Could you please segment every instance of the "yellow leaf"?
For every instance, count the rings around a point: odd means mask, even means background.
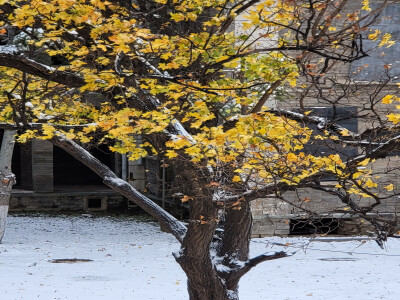
[[[171,13],[170,16],[171,14],[171,19],[175,21],[175,22],[179,22],[185,20],[185,16],[183,14],[179,13]]]
[[[241,180],[240,176],[234,176],[232,179],[233,182],[240,182]]]
[[[297,156],[293,153],[289,153],[287,156],[287,160],[292,162],[297,160]]]
[[[394,185],[392,184],[390,184],[384,187],[387,191],[392,191],[394,189]]]
[[[104,51],[108,51],[107,50],[106,46],[102,44],[98,44],[97,47],[98,48]]]
[[[379,43],[379,47],[386,46],[388,48],[394,45],[396,42],[392,40],[391,39],[392,36],[388,33],[385,33],[383,37],[382,38],[381,42]]]
[[[357,164],[360,166],[365,166],[369,163],[370,159],[368,158],[364,160]]]
[[[354,179],[356,179],[364,173],[361,172],[357,172],[353,174],[352,177]]]
[[[350,136],[349,131],[350,130],[345,129],[343,130],[339,133],[343,136]]]
[[[171,150],[167,150],[166,156],[169,158],[173,158],[178,156],[178,155],[175,151]]]
[[[368,39],[375,41],[378,37],[381,32],[380,30],[376,29],[374,32],[374,33],[368,35]]]
[[[369,0],[363,0],[362,3],[363,5],[362,10],[371,11],[372,9],[370,7]]]
[[[389,104],[393,102],[394,95],[386,95],[386,96],[382,98],[382,103],[387,104]]]
[[[337,140],[340,139],[336,136],[330,136],[330,139],[333,140]]]
[[[393,124],[396,124],[400,122],[400,114],[395,114],[391,113],[390,115],[386,115],[389,121],[393,122]]]
[[[365,185],[370,188],[372,187],[376,187],[378,185],[375,183],[369,178],[366,182]]]
[[[200,153],[200,149],[197,147],[193,146],[191,147],[186,149],[185,152],[188,154],[192,156],[195,156],[199,154]]]

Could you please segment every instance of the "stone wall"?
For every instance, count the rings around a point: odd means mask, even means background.
[[[333,77],[338,84],[329,86],[327,82],[326,88],[322,90],[323,97],[321,97],[321,90],[311,89],[307,97],[303,98],[303,104],[309,111],[314,107],[320,108],[333,106],[331,100],[342,92],[342,84],[347,84],[348,91],[346,96],[335,102],[336,107],[357,107],[358,114],[366,116],[362,119],[358,119],[358,132],[362,132],[368,128],[374,128],[380,122],[386,122],[386,115],[394,109],[396,102],[392,105],[382,104],[380,100],[387,94],[399,94],[399,89],[395,82],[389,82],[384,89],[380,90],[380,78],[370,79],[366,81],[359,81],[356,72],[369,72],[369,68],[376,68],[377,64],[370,66],[361,62],[350,64],[337,63],[326,75]],[[296,192],[287,192],[284,196],[287,201],[295,204],[294,206],[280,200],[273,198],[260,199],[253,201],[251,206],[254,218],[253,236],[290,234],[290,220],[304,217],[307,210],[314,212],[322,217],[329,216],[339,219],[340,223],[338,234],[366,233],[372,228],[361,220],[345,214],[335,214],[333,211],[347,207],[338,198],[324,192],[307,189],[300,189]],[[394,192],[387,192],[383,187],[391,182],[396,186],[395,193],[400,191],[400,158],[394,155],[385,159],[380,159],[374,162],[370,168],[381,177],[377,181],[381,182],[376,191],[382,197],[390,196]],[[392,215],[400,212],[400,204],[399,197],[393,196],[383,201],[372,213],[386,215]],[[299,88],[289,92],[286,101],[276,102],[276,107],[291,109],[299,107],[298,99],[303,90]],[[360,10],[360,1],[349,1],[342,16]],[[372,200],[368,198],[358,199],[359,205],[368,205]],[[371,106],[381,116],[381,120],[377,120],[375,113],[371,111]],[[357,148],[359,154],[365,153],[365,149]],[[382,3],[382,1],[376,0],[369,3],[376,4]],[[336,182],[326,182],[327,185],[335,186]],[[370,94],[377,96],[372,100]]]
[[[13,192],[10,201],[10,210],[15,212],[20,211],[94,211],[117,210],[123,211],[128,208],[126,199],[118,194],[111,194],[98,193],[100,194],[93,193],[90,195],[86,195],[83,192],[80,196],[78,192],[72,194],[64,193],[28,193],[30,192],[18,193]]]

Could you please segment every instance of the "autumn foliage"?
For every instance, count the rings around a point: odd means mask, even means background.
[[[368,55],[359,43],[363,39],[375,41],[382,50],[395,44],[389,33],[369,29],[385,4],[373,9],[367,1],[358,1],[358,11],[345,11],[349,1],[306,1],[162,0],[146,1],[54,0],[8,1],[0,0],[0,34],[8,37],[0,52],[1,105],[0,122],[20,129],[18,140],[23,143],[33,138],[52,140],[63,139],[72,140],[82,145],[107,142],[112,151],[128,155],[132,161],[152,154],[163,158],[176,171],[182,200],[190,204],[191,220],[184,242],[185,255],[190,256],[190,243],[205,243],[199,248],[209,252],[216,228],[226,226],[236,235],[243,231],[243,243],[240,247],[222,235],[217,255],[247,261],[251,221],[249,201],[272,194],[279,198],[286,191],[302,187],[321,189],[320,181],[326,177],[335,182],[331,192],[343,201],[341,212],[351,210],[363,217],[377,205],[360,208],[352,199],[371,198],[378,202],[379,190],[394,191],[394,182],[380,182],[369,166],[374,160],[382,157],[381,143],[375,151],[346,157],[337,153],[311,153],[306,146],[322,141],[332,145],[359,143],[365,138],[327,119],[317,116],[303,103],[313,90],[324,92],[322,85],[335,79],[327,79],[338,64],[346,65]],[[210,261],[201,263],[227,282],[224,287],[236,291],[238,281],[258,260],[242,268],[225,259],[219,262],[238,271],[230,277],[214,270]],[[225,284],[211,278],[209,283],[190,282],[189,287],[192,299],[224,299],[201,297],[198,293],[202,284],[215,291]],[[386,129],[400,121],[399,113],[392,111],[387,117]],[[387,93],[378,100],[388,105],[400,99],[393,93]],[[184,266],[187,260],[177,257],[190,279],[190,268]],[[374,221],[376,226],[389,232],[386,226]],[[233,227],[235,222],[243,222],[241,229]],[[336,105],[338,100],[331,100],[330,104]],[[380,139],[385,143],[391,139]]]

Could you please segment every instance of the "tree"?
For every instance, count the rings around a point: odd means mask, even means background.
[[[2,183],[1,187],[0,198],[0,244],[4,235],[6,224],[6,219],[8,212],[10,196],[11,196],[11,189],[15,181],[15,177],[11,170],[11,166],[12,158],[14,147],[16,131],[14,130],[5,130],[3,135],[1,147],[0,152],[0,179]],[[5,45],[12,45],[13,38],[8,38]],[[13,28],[8,31],[12,34]]]
[[[14,146],[14,137],[16,134],[16,132],[12,130],[5,130],[3,138],[0,153],[0,179],[2,184],[1,188],[0,199],[0,243],[4,235],[6,225],[6,221],[11,193],[11,188],[15,181],[15,177],[11,171],[11,163]]]
[[[0,0],[2,34],[11,44],[1,46],[0,55],[1,96],[3,129],[19,129],[18,140],[24,142],[32,138],[47,139],[85,164],[103,178],[104,183],[136,203],[149,213],[181,242],[181,251],[174,256],[187,275],[190,299],[237,299],[239,279],[259,263],[287,256],[285,252],[249,257],[252,217],[249,205],[253,200],[271,195],[285,201],[285,192],[307,187],[336,195],[344,204],[335,211],[350,212],[371,222],[377,229],[379,243],[395,233],[396,219],[371,214],[385,196],[378,193],[382,185],[368,167],[373,160],[388,156],[397,146],[397,113],[385,119],[376,107],[383,91],[382,85],[367,98],[371,105],[346,118],[367,118],[365,132],[354,132],[339,124],[341,120],[336,112],[341,100],[357,96],[357,86],[351,78],[345,81],[337,77],[334,70],[367,56],[369,52],[362,46],[366,39],[376,41],[382,49],[393,45],[390,34],[369,30],[387,3],[371,8],[367,1],[326,0],[282,1],[187,0],[183,1],[160,0],[146,1],[56,0],[8,1]],[[110,143],[110,149],[136,159],[154,152],[176,171],[174,193],[180,194],[181,200],[188,203],[190,216],[187,227],[116,175],[84,149],[89,143]],[[337,144],[364,150],[349,155],[312,153],[306,148],[313,143],[321,143],[338,152]],[[333,116],[322,117],[307,109],[309,99],[326,101],[333,109]],[[283,101],[281,107],[267,109],[265,104],[272,99]],[[387,93],[382,101],[388,103],[399,99],[392,93]],[[334,177],[335,187],[321,184],[322,179]],[[386,190],[395,197],[394,184],[386,184]],[[313,215],[313,210],[297,205],[298,209]],[[138,145],[135,135],[141,135],[144,142]],[[284,105],[294,107],[299,109],[283,109]],[[364,198],[373,199],[365,204]]]

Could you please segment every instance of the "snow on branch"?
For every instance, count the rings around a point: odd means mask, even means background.
[[[248,260],[242,267],[232,270],[230,276],[240,278],[254,267],[261,263],[266,261],[278,259],[292,256],[293,254],[282,251],[278,252],[275,252],[271,254],[265,253]]]
[[[60,71],[55,68],[40,63],[28,58],[22,56],[18,54],[17,47],[8,45],[6,46],[0,46],[0,66],[10,67],[50,81],[56,82],[70,87],[80,87],[86,84],[84,78],[74,73],[64,71]]]
[[[365,139],[368,135],[371,130],[372,129],[368,129],[361,133],[354,132],[336,123],[330,121],[324,117],[309,115],[285,109],[273,108],[263,111],[263,112],[267,112],[272,113],[279,116],[283,116],[289,119],[301,122],[307,124],[313,124],[317,125],[317,129],[321,131],[327,131],[330,135],[334,135],[338,138],[333,141],[340,143],[347,144],[353,146],[383,146],[386,142],[375,142]],[[229,128],[233,126],[233,124],[237,122],[239,118],[237,115],[236,117],[232,118],[225,122],[224,127]],[[387,128],[381,127],[379,128],[374,128],[374,130],[383,130]],[[346,136],[342,136],[345,131]]]
[[[59,147],[87,166],[103,179],[103,182],[114,190],[135,203],[152,216],[165,228],[166,228],[176,237],[179,242],[182,242],[186,234],[187,230],[184,224],[171,215],[147,197],[142,194],[134,188],[127,182],[117,177],[114,172],[82,147],[73,141],[59,136],[54,136],[50,141],[55,145]]]
[[[14,45],[3,45],[1,46],[0,47],[0,55],[3,54],[16,55],[18,54],[18,50],[16,46]]]
[[[301,121],[305,123],[309,123],[316,124],[319,130],[326,130],[329,132],[341,135],[341,132],[345,131],[349,135],[345,137],[353,140],[358,139],[359,140],[361,136],[357,133],[349,131],[347,128],[343,127],[339,124],[330,122],[327,118],[316,116],[308,115],[283,109],[273,109],[275,108],[267,110],[267,112],[273,113],[277,115],[284,116],[297,121]]]
[[[2,122],[0,122],[0,129],[6,130],[10,130],[31,129],[41,129],[44,123],[33,122],[29,122],[26,124],[14,124]],[[45,123],[49,125],[50,125],[57,129],[65,130],[74,129],[81,129],[90,126],[97,126],[97,123],[78,124],[64,125],[55,124],[48,122]],[[44,121],[48,121],[55,118],[53,117],[55,116],[48,115],[44,115],[40,120]]]
[[[160,78],[167,79],[174,79],[174,77],[172,76],[166,71],[163,73],[146,59],[146,58],[142,56],[137,52],[136,53],[136,54],[139,60],[142,62]]]
[[[380,145],[374,149],[365,154],[356,157],[347,163],[349,164],[353,164],[358,163],[368,158],[371,159],[375,159],[384,158],[388,156],[391,152],[398,151],[400,150],[400,135],[398,135],[394,137],[385,142],[380,143]]]
[[[181,136],[185,138],[193,144],[197,143],[191,135],[178,120],[174,118],[171,122],[170,124],[173,129],[174,129],[175,133],[176,134]],[[168,74],[170,73],[166,72],[162,73],[159,69],[154,66],[147,60],[143,57],[138,55],[138,58],[157,75],[164,79],[172,79],[174,78]],[[157,107],[161,106],[159,99],[151,95],[147,95],[152,104]],[[174,136],[169,133],[172,138]]]

